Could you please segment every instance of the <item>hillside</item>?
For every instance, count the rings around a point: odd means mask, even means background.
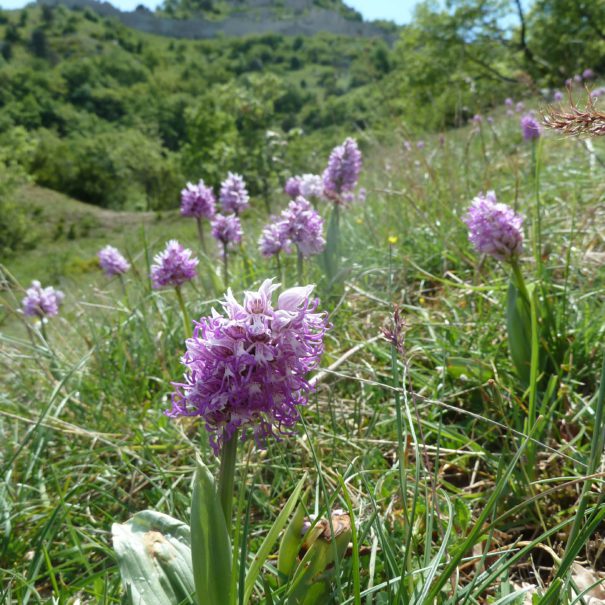
[[[139,31],[170,37],[195,39],[212,38],[219,36],[238,37],[250,35],[273,34],[311,36],[322,32],[350,36],[373,36],[393,40],[397,27],[387,23],[365,23],[359,14],[338,2],[319,2],[315,0],[289,0],[278,4],[264,0],[241,2],[173,2],[169,0],[156,14],[141,5],[134,11],[122,11],[105,2],[94,0],[37,0],[40,5],[53,7],[64,6],[74,9],[89,9],[103,16],[115,18],[125,25]]]
[[[27,169],[38,183],[87,202],[111,208],[154,209],[173,207],[182,181],[203,178],[216,184],[227,168],[245,174],[254,192],[268,191],[311,155],[323,155],[352,125],[364,130],[376,113],[378,89],[373,86],[390,72],[390,49],[382,39],[320,34],[311,37],[270,35],[198,41],[173,39],[138,32],[93,11],[44,6],[0,14],[0,37],[3,41],[0,63],[0,130],[6,133],[19,127],[26,130],[33,145]],[[288,147],[287,164],[274,165],[271,160],[274,148]]]

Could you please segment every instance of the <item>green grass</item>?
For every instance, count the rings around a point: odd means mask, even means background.
[[[504,600],[524,581],[549,588],[553,575],[563,581],[554,602],[568,603],[569,564],[574,558],[601,572],[605,565],[594,544],[602,534],[601,475],[594,475],[593,489],[581,491],[585,474],[599,468],[602,426],[594,427],[603,338],[602,166],[592,167],[582,143],[548,135],[541,149],[542,282],[550,294],[564,343],[563,360],[550,392],[542,379],[532,394],[519,382],[508,354],[505,317],[508,270],[491,259],[481,259],[471,250],[461,218],[475,193],[491,189],[525,215],[527,244],[521,267],[528,282],[536,282],[539,273],[532,254],[535,190],[530,148],[521,141],[517,119],[498,115],[494,127],[446,133],[444,147],[431,138],[424,151],[404,152],[403,141],[389,148],[369,139],[363,179],[369,199],[344,213],[342,227],[347,276],[341,296],[329,295],[319,263],[307,263],[306,280],[317,284],[323,308],[330,310],[333,327],[327,339],[324,369],[359,343],[363,347],[323,378],[295,435],[257,451],[250,442],[240,449],[235,492],[250,494],[247,565],[304,472],[309,472],[310,512],[342,507],[355,513],[357,551],[339,563],[332,603],[522,603]],[[64,312],[49,323],[47,344],[32,322],[24,322],[15,311],[21,291],[5,291],[1,345],[4,386],[0,399],[0,478],[0,568],[5,570],[0,601],[11,603],[61,602],[120,603],[121,586],[111,547],[110,526],[147,507],[187,520],[196,451],[215,472],[217,468],[202,427],[193,420],[173,421],[164,417],[172,382],[182,375],[183,327],[174,293],[149,291],[146,260],[173,236],[195,247],[195,225],[172,214],[105,213],[43,189],[28,187],[21,192],[20,202],[40,207],[39,246],[7,263],[7,269],[24,285],[34,277],[57,284],[68,293]],[[237,294],[275,273],[274,265],[258,256],[255,243],[264,219],[261,200],[254,200],[258,208],[244,222],[249,268],[238,257],[232,285]],[[101,277],[92,262],[98,247],[109,242],[125,250],[137,269],[127,278],[125,298],[117,284]],[[221,293],[213,290],[206,276],[218,263],[215,257],[202,261],[201,279],[183,290],[192,317],[208,313]],[[394,353],[379,332],[392,323],[393,304],[399,304],[406,325],[403,355]],[[529,438],[524,424],[531,396],[542,419]],[[62,216],[66,232],[73,222],[77,237],[52,239]],[[257,583],[251,603],[268,603],[263,583]],[[275,563],[271,558],[260,574],[273,587]],[[285,271],[288,286],[295,282],[296,264],[290,258]],[[579,500],[586,511],[586,522],[573,520]],[[543,548],[551,548],[563,562],[560,567]],[[537,463],[530,469],[526,463],[533,447]],[[79,230],[88,220],[92,226],[84,238]],[[276,192],[274,203],[285,204]]]

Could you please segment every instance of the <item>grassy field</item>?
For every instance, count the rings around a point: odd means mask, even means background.
[[[353,513],[357,531],[352,550],[332,569],[330,603],[440,603],[529,603],[532,590],[540,604],[581,602],[570,596],[598,581],[605,568],[600,437],[605,429],[597,400],[602,355],[604,274],[603,147],[547,134],[535,149],[521,138],[518,119],[498,112],[493,122],[427,139],[425,148],[406,150],[403,139],[391,149],[369,139],[361,183],[368,191],[367,202],[351,206],[343,215],[341,240],[346,271],[342,288],[329,288],[319,262],[305,264],[305,282],[313,283],[333,326],[327,337],[322,369],[351,354],[323,375],[295,434],[256,450],[250,441],[240,448],[236,474],[237,518],[247,518],[248,561],[305,471],[309,510],[320,515],[339,507]],[[111,544],[110,526],[147,507],[188,520],[195,453],[214,470],[218,467],[203,427],[193,420],[175,421],[164,416],[173,382],[182,378],[183,324],[173,291],[152,291],[147,280],[149,259],[170,237],[196,248],[195,225],[174,213],[113,213],[89,207],[47,190],[29,186],[21,191],[21,202],[40,208],[39,244],[5,267],[24,286],[33,278],[60,286],[68,295],[62,314],[49,322],[46,340],[37,326],[18,315],[20,288],[4,291],[1,346],[4,381],[0,402],[1,468],[0,601],[8,603],[119,603],[122,587]],[[559,347],[556,368],[539,371],[527,385],[516,375],[507,344],[506,308],[509,268],[473,252],[462,217],[477,192],[491,190],[526,217],[522,273],[539,298],[551,304]],[[233,263],[232,286],[236,295],[277,274],[275,264],[260,257],[255,246],[265,217],[261,200],[244,222],[245,240]],[[205,316],[222,296],[218,257],[201,258],[200,278],[182,290],[191,317]],[[107,242],[119,246],[135,264],[124,287],[101,276],[95,265],[95,252]],[[268,559],[251,603],[285,602],[268,596],[275,585],[275,559]],[[401,310],[405,342],[399,352],[380,334],[392,326],[395,304]],[[296,261],[290,257],[283,270],[287,287],[296,284]],[[276,192],[274,208],[287,204]],[[324,203],[319,209],[327,219],[331,209]]]

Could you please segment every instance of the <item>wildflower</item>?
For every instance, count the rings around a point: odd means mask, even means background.
[[[55,316],[58,314],[59,306],[64,298],[64,293],[50,286],[42,288],[40,281],[34,280],[31,285],[26,291],[26,294],[22,302],[23,313],[27,316],[33,316],[41,318]]]
[[[300,253],[305,257],[318,254],[322,252],[326,244],[323,234],[323,220],[307,199],[299,196],[296,200],[290,202],[288,208],[282,212],[284,236],[290,241],[296,245]]]
[[[322,176],[314,174],[304,174],[300,177],[300,191],[299,195],[307,199],[323,197],[324,189]]]
[[[556,102],[560,102],[563,100],[564,96],[562,92],[560,91],[555,91],[553,95],[553,100]]]
[[[515,107],[515,111],[518,113],[522,112],[524,109],[524,103],[521,101],[519,101],[516,105]]]
[[[362,203],[366,201],[367,197],[367,192],[366,188],[362,187],[358,190],[357,200]]]
[[[216,214],[212,222],[212,236],[225,246],[224,247],[232,246],[241,242],[243,234],[240,219],[234,214],[224,216],[226,215]]]
[[[537,140],[540,136],[540,126],[537,120],[530,114],[527,114],[522,117],[520,122],[522,133],[524,140],[528,141]]]
[[[99,265],[108,277],[125,274],[130,269],[130,265],[121,253],[114,247],[110,245],[107,245],[98,252]]]
[[[505,99],[505,102],[504,102],[507,107],[512,107],[514,104],[514,102],[512,98],[509,97]]]
[[[469,229],[469,239],[479,253],[490,255],[501,261],[513,261],[521,253],[523,245],[523,238],[522,229],[523,217],[505,204],[497,202],[496,196],[493,191],[489,191],[486,195],[480,194],[474,199],[468,213],[463,219]]]
[[[603,87],[599,87],[592,91],[590,96],[593,100],[599,98],[605,94],[605,88]]]
[[[397,244],[398,240],[398,237],[393,235],[392,235],[388,237],[388,242],[390,245],[394,245]]]
[[[197,185],[190,183],[181,191],[181,206],[180,210],[182,216],[211,219],[214,216],[216,200],[212,188],[205,185],[204,181],[201,179]]]
[[[472,122],[476,125],[481,125],[483,121],[483,118],[481,114],[475,114],[472,119]]]
[[[177,240],[170,240],[166,245],[165,249],[154,257],[154,262],[151,267],[151,279],[153,287],[157,289],[163,287],[171,286],[177,288],[186,282],[195,278],[197,271],[198,259],[192,256],[192,251],[183,247]]]
[[[243,177],[237,174],[229,172],[227,177],[221,185],[220,194],[220,200],[223,212],[226,214],[232,213],[238,215],[249,207],[249,197]]]
[[[271,217],[270,221],[264,228],[259,239],[259,246],[261,254],[266,257],[274,256],[282,252],[290,253],[290,242],[287,235],[287,223],[282,220],[277,220],[276,217]]]
[[[424,140],[419,140],[416,145],[417,149],[421,150],[425,148],[425,144]]]
[[[301,177],[297,176],[293,176],[288,179],[284,187],[284,192],[292,199],[294,199],[300,195],[301,195],[300,187],[301,183]]]
[[[581,83],[582,81],[582,76],[580,74],[576,74],[575,76],[574,74],[573,80],[577,83]]]
[[[343,144],[334,148],[330,155],[327,167],[323,175],[323,183],[326,196],[338,203],[343,203],[343,194],[351,191],[356,187],[361,169],[362,161],[362,156],[356,141],[351,138],[347,138]]]
[[[491,125],[493,125],[494,121],[494,118],[492,116],[488,116],[487,119],[487,123]]]
[[[582,78],[585,80],[590,80],[594,78],[595,77],[595,73],[594,72],[591,68],[588,68],[584,70],[582,74]]]
[[[320,300],[311,296],[314,286],[292,288],[279,295],[275,308],[272,301],[273,294],[280,286],[267,279],[257,291],[245,293],[243,304],[238,303],[229,289],[222,305],[222,314],[213,309],[212,315],[200,318],[192,337],[186,341],[186,352],[181,360],[186,370],[183,383],[175,383],[171,409],[165,413],[170,417],[199,416],[210,434],[211,445],[217,455],[222,443],[229,440],[241,429],[243,440],[248,430],[252,431],[257,444],[262,447],[270,435],[289,434],[299,418],[298,407],[306,404],[313,387],[305,376],[318,366],[323,350],[324,335],[328,327],[327,314],[316,312]]]

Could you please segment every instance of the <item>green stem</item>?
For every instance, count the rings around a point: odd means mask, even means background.
[[[336,250],[336,254],[339,262],[341,257],[340,238],[340,207],[337,203],[334,207],[335,221],[336,242],[335,246]]]
[[[197,226],[199,241],[200,239],[200,245],[203,253],[207,256],[207,251],[205,241],[202,221],[201,217],[196,217]]]
[[[221,505],[230,537],[232,533],[232,515],[234,482],[238,437],[237,431],[228,441],[224,441],[222,445],[220,467],[218,479],[218,492]]]
[[[280,258],[280,254],[279,253],[275,256],[276,262],[276,268],[283,288],[287,287],[286,286],[286,278],[284,269]]]
[[[518,259],[514,258],[511,262],[511,265],[513,273],[513,280],[516,286],[524,300],[530,306],[530,298],[520,266]]]
[[[47,344],[48,346],[48,341],[44,318],[40,318],[40,328],[41,334],[46,345]]]
[[[130,303],[127,290],[126,287],[126,283],[123,275],[121,273],[118,277],[120,284],[124,300],[125,300],[127,307],[130,307]]]
[[[228,288],[229,284],[228,258],[228,250],[227,245],[225,242],[223,245],[223,257],[224,279],[225,287]]]
[[[192,328],[188,313],[185,305],[180,286],[176,286],[175,289],[179,305],[181,310],[183,321],[185,337],[190,339],[192,336]]]
[[[297,275],[298,285],[302,287],[303,281],[303,255],[300,249],[300,248],[297,247]]]
[[[542,272],[542,248],[541,225],[541,210],[540,187],[540,179],[539,144],[539,140],[532,140],[532,170],[534,182],[535,194],[534,238],[533,236],[534,246],[534,254],[536,262],[536,266],[540,275]]]

